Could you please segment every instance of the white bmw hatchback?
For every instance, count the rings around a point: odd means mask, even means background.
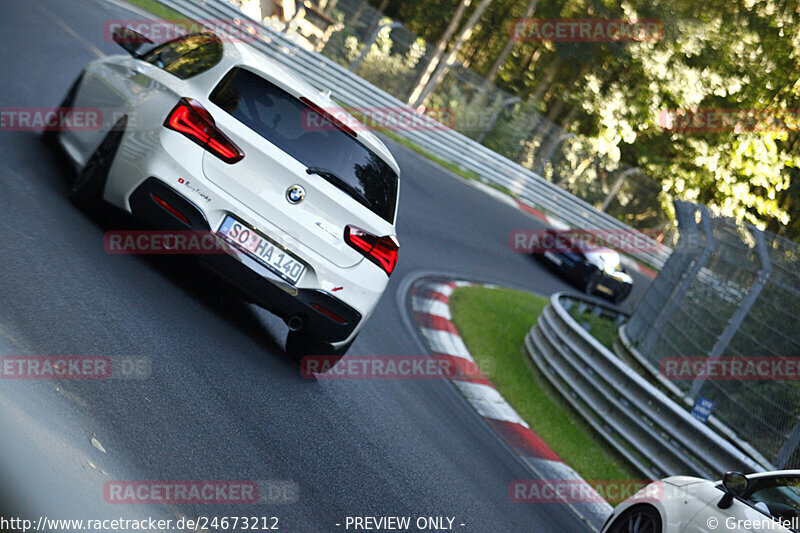
[[[326,95],[245,44],[224,42],[212,33],[194,33],[157,46],[129,29],[121,29],[112,36],[130,54],[105,58],[88,64],[61,104],[62,111],[92,108],[102,110],[102,128],[46,131],[45,139],[65,151],[77,174],[69,195],[83,208],[105,201],[143,219],[159,230],[195,230],[212,232],[214,237],[241,248],[235,253],[202,255],[202,261],[245,293],[246,297],[280,317],[290,326],[286,344],[289,354],[344,355],[375,308],[398,259],[398,246],[395,227],[399,186],[399,167],[385,146],[369,131],[357,131],[336,118],[345,112]]]
[[[713,533],[723,531],[752,532],[759,531],[770,531],[778,533],[797,531],[800,527],[800,470],[783,470],[745,475],[734,472],[726,473],[722,481],[712,481],[694,477],[682,476],[673,477],[651,483],[634,496],[617,506],[603,528],[601,533]]]

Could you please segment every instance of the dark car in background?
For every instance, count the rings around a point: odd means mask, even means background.
[[[626,271],[622,264],[620,254],[613,250],[606,248],[600,248],[584,251],[574,248],[561,247],[557,244],[550,250],[531,253],[534,257],[547,263],[563,277],[570,281],[586,294],[591,295],[596,294],[608,299],[617,304],[621,303],[630,295],[633,284],[633,279]]]

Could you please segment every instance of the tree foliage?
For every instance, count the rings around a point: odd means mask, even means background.
[[[629,0],[620,3],[607,0],[567,0],[563,2],[539,2],[532,17],[540,19],[606,18],[632,20],[659,19],[664,26],[663,38],[650,42],[517,42],[501,68],[494,84],[522,99],[524,109],[532,106],[577,136],[574,141],[589,146],[613,166],[638,167],[655,179],[669,196],[700,201],[723,213],[800,240],[800,127],[797,111],[800,107],[800,11],[797,0]],[[458,56],[461,62],[485,76],[509,40],[509,24],[523,13],[528,2],[519,0],[495,0]],[[679,109],[768,110],[771,116],[790,111],[790,121],[757,131],[737,131],[730,128],[717,131],[685,131],[663,127],[663,111]],[[413,32],[434,43],[448,23],[459,0],[391,0],[386,9],[388,15],[403,21]],[[501,122],[494,134],[495,141],[504,126]]]

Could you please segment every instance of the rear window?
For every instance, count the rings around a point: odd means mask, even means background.
[[[327,180],[390,223],[394,218],[398,185],[398,175],[383,160],[352,136],[334,127],[311,127],[304,125],[304,117],[312,108],[294,96],[254,73],[237,67],[230,72],[211,93],[210,100],[257,133],[307,167],[318,167],[331,172],[344,183],[339,183],[329,176],[316,176]]]
[[[222,43],[217,36],[209,33],[199,33],[185,36],[163,44],[153,49],[144,55],[142,59],[182,79],[187,79],[209,70],[221,61],[223,53]]]

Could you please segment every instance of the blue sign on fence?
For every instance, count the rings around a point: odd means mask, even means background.
[[[709,417],[714,407],[715,403],[712,401],[702,397],[699,397],[692,410],[691,415],[702,422],[707,423]]]

